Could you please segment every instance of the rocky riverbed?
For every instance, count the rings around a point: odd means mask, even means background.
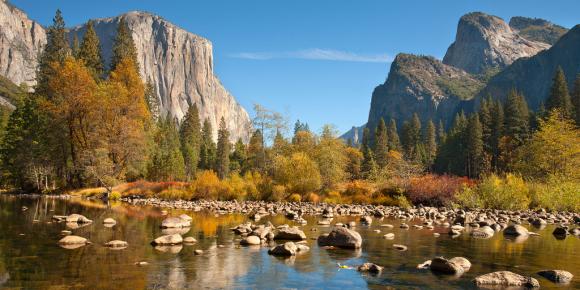
[[[320,285],[327,289],[349,285],[354,289],[383,285],[446,289],[500,286],[556,288],[580,286],[575,275],[580,269],[580,265],[576,258],[580,253],[580,217],[577,213],[534,211],[463,210],[447,208],[418,207],[410,209],[383,206],[221,201],[165,201],[157,199],[123,198],[122,202],[110,205],[67,197],[47,198],[0,196],[3,215],[0,224],[7,234],[0,238],[0,251],[8,253],[0,263],[0,276],[12,276],[3,285],[29,287],[34,283],[59,279],[73,266],[79,274],[63,280],[73,283],[92,283],[120,289],[127,288],[121,281],[145,280],[147,284],[137,288],[157,287],[178,289],[204,282],[212,287],[239,288],[304,287],[308,285]],[[116,273],[120,280],[95,279],[90,273],[95,271],[94,264],[102,265],[107,273]],[[31,247],[41,250],[40,254],[29,253],[37,259],[17,265],[12,262],[30,251]],[[29,267],[37,267],[40,261],[40,268],[47,272],[43,278],[31,274],[17,275]],[[210,274],[219,272],[227,277],[221,280],[210,279]],[[84,258],[71,261],[81,253]],[[275,277],[267,281],[259,277]],[[69,261],[64,264],[50,261]]]

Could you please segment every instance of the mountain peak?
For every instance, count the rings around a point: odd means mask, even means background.
[[[561,26],[552,23],[546,20],[538,18],[532,18],[517,16],[510,19],[509,25],[512,29],[517,30],[520,35],[529,40],[534,41],[546,43],[552,45],[563,35],[569,30]]]
[[[548,44],[529,40],[521,36],[514,30],[502,19],[496,16],[490,15],[480,12],[473,12],[462,16],[459,20],[455,42],[449,48],[443,60],[443,63],[457,67],[471,73],[480,74],[484,73],[491,69],[501,69],[512,63],[519,58],[532,56],[545,49],[549,48]]]

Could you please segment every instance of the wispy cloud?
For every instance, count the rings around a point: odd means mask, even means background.
[[[295,59],[318,60],[334,61],[355,62],[362,62],[385,63],[392,62],[392,57],[387,54],[360,54],[344,51],[324,49],[316,48],[309,49],[293,51],[279,52],[247,52],[235,53],[228,55],[231,57],[236,58],[256,60],[287,59]]]

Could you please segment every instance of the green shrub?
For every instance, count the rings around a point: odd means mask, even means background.
[[[114,192],[111,192],[109,196],[109,200],[115,201],[120,199],[121,197],[121,193],[117,191],[112,191]]]
[[[531,199],[531,207],[536,208],[544,208],[549,210],[564,211],[569,211],[576,212],[580,211],[580,182],[569,180],[551,176],[545,184],[533,184],[530,191]]]
[[[300,202],[301,200],[301,196],[298,194],[293,194],[289,196],[288,199],[289,202]]]
[[[465,185],[457,193],[456,191],[455,197],[456,203],[453,203],[454,207],[476,208],[480,208],[484,207],[484,203],[478,194],[475,188]]]

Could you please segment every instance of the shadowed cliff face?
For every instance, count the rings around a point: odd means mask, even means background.
[[[381,117],[387,120],[394,118],[399,125],[412,117],[413,113],[417,112],[423,121],[430,119],[436,121],[441,119],[445,122],[452,117],[461,101],[471,99],[482,85],[479,80],[464,71],[445,64],[435,58],[424,56],[418,56],[406,54],[399,54],[393,62],[387,79],[385,83],[375,88],[372,98],[368,122],[367,126],[371,129],[375,127]]]
[[[213,70],[213,55],[211,41],[186,31],[170,23],[158,16],[141,12],[130,12],[117,17],[95,20],[95,29],[100,39],[105,64],[109,66],[113,43],[119,21],[123,16],[132,33],[137,49],[141,75],[144,80],[153,84],[160,101],[162,114],[170,113],[180,119],[185,115],[189,106],[195,103],[199,107],[202,120],[207,118],[211,122],[216,139],[220,118],[224,117],[233,142],[239,138],[247,140],[251,126],[251,121],[248,114],[222,85]],[[34,84],[35,72],[38,62],[37,57],[46,42],[46,30],[33,21],[29,20],[26,14],[3,1],[0,1],[0,63],[0,74],[17,84],[24,82],[30,85]],[[70,29],[70,39],[74,33],[81,39],[85,31],[84,25]]]
[[[443,60],[443,63],[460,68],[470,73],[479,74],[484,73],[490,69],[502,69],[509,65],[519,58],[532,56],[545,49],[549,48],[549,44],[529,40],[521,36],[514,30],[501,18],[477,12],[473,12],[462,16],[459,22],[455,41],[449,48]]]
[[[548,50],[542,52],[530,58],[520,59],[492,78],[490,80],[486,86],[479,94],[480,98],[489,95],[495,98],[505,99],[504,98],[512,87],[524,94],[531,109],[536,110],[547,99],[554,75],[558,66],[561,66],[567,78],[569,87],[572,87],[573,81],[580,72],[580,25],[577,25],[560,38],[558,42]]]
[[[37,62],[37,58],[46,43],[46,34],[44,28],[36,22],[29,19],[26,14],[2,0],[0,3],[0,74],[17,84],[25,83],[30,86],[35,85],[35,78]]]

